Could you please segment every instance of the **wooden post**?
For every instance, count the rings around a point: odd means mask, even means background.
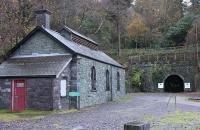
[[[176,94],[175,96],[175,110],[177,105],[176,100]]]
[[[124,125],[124,130],[150,130],[150,124],[141,123],[137,122],[131,122]]]
[[[176,51],[175,53],[174,59],[176,62]]]
[[[185,60],[185,51],[184,53],[184,62]]]

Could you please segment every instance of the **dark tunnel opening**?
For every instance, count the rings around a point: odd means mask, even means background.
[[[167,92],[177,93],[178,92],[184,92],[184,81],[179,76],[175,75],[173,75],[169,76],[165,81],[164,86],[164,91]]]

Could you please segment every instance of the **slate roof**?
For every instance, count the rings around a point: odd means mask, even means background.
[[[42,28],[52,36],[58,40],[68,48],[77,54],[88,57],[95,60],[105,63],[110,64],[121,68],[125,68],[123,66],[113,59],[103,52],[99,50],[94,50],[80,44],[78,44],[65,38],[59,33],[49,29],[45,28]]]
[[[30,77],[28,76],[34,77],[57,76],[62,69],[63,68],[67,65],[66,64],[70,62],[71,58],[70,56],[62,55],[60,56],[51,56],[33,57],[20,57],[10,58],[6,61],[1,64],[0,69],[0,77]]]
[[[73,41],[71,41],[64,37],[59,33],[50,29],[45,28],[43,27],[37,26],[34,30],[29,33],[25,38],[12,49],[7,56],[7,58],[25,42],[34,34],[38,31],[41,31],[46,34],[51,38],[57,42],[59,44],[63,45],[67,50],[73,54],[79,55],[104,63],[115,66],[120,68],[124,68],[123,66],[113,59],[103,52],[99,50],[94,50],[82,45],[78,44]]]
[[[88,37],[84,36],[86,35],[81,34],[78,32],[66,26],[62,29],[64,29],[76,35],[78,35],[78,36],[83,38],[97,45],[99,44],[97,43],[93,40]]]

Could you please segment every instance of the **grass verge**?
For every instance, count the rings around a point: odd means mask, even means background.
[[[174,113],[172,113],[160,118],[155,117],[151,116],[146,116],[144,119],[145,122],[149,122],[151,125],[151,130],[155,130],[170,129],[193,130],[200,130],[200,113],[198,112],[183,112],[177,111]]]
[[[130,102],[133,98],[134,97],[134,93],[129,93],[124,96],[114,101],[115,102],[122,103],[126,103]]]
[[[61,110],[51,111],[47,111],[33,110],[29,109],[19,113],[15,113],[11,112],[10,111],[5,109],[1,109],[0,112],[0,121],[8,122],[11,121],[26,119],[34,119],[43,118],[49,115],[65,114],[68,113],[77,112],[77,110],[76,109],[66,110]]]

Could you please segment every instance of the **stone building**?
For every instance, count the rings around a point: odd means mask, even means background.
[[[36,12],[37,14],[37,27],[31,31],[28,35],[11,50],[8,54],[5,61],[0,66],[0,108],[9,108],[15,111],[22,111],[27,108],[44,110],[63,109],[68,109],[69,107],[82,108],[84,107],[107,102],[125,95],[125,72],[124,67],[107,55],[98,49],[98,44],[91,39],[65,26],[61,31],[57,32],[50,29],[50,19],[51,13],[47,10],[41,10]],[[81,97],[70,97],[68,92],[79,92]]]

